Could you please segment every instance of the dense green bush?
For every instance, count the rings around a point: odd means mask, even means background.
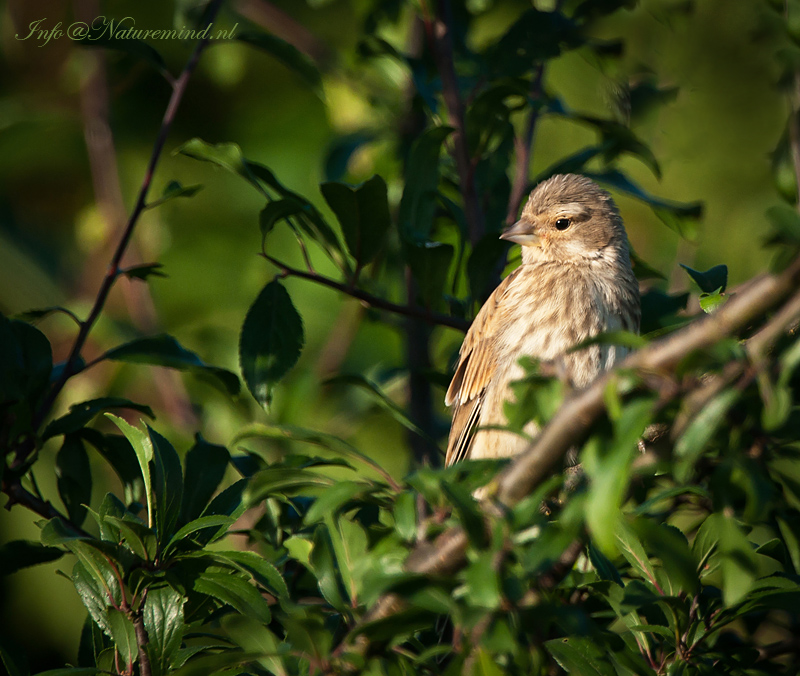
[[[157,365],[192,373],[232,399],[240,395],[239,374],[207,363],[169,334],[142,335],[88,357],[84,350],[113,286],[123,277],[148,283],[164,272],[157,263],[121,265],[141,214],[200,190],[171,180],[159,198],[151,196],[150,180],[199,59],[213,43],[200,40],[179,78],[168,77],[173,92],[143,183],[99,292],[84,319],[61,306],[0,318],[0,469],[6,506],[38,514],[41,541],[13,540],[0,548],[2,574],[55,560],[87,609],[76,664],[47,674],[363,673],[368,674],[789,674],[797,671],[800,594],[800,342],[800,217],[795,209],[796,181],[784,178],[800,153],[795,112],[773,159],[787,201],[764,215],[766,243],[775,254],[771,272],[732,290],[722,261],[703,272],[686,267],[694,294],[668,294],[661,273],[635,255],[636,273],[643,282],[643,336],[612,336],[638,348],[627,362],[583,392],[570,392],[532,363],[509,419],[542,421],[544,431],[514,463],[474,461],[441,470],[437,445],[446,431],[432,402],[457,344],[434,342],[435,331],[464,329],[505,269],[517,262],[496,235],[515,218],[528,189],[554,172],[580,172],[647,205],[681,237],[695,237],[702,206],[657,198],[631,177],[626,162],[631,156],[659,177],[657,154],[634,132],[635,120],[669,101],[676,92],[648,75],[619,82],[617,106],[605,118],[570,109],[546,79],[549,64],[571,50],[608,73],[623,59],[625,43],[601,38],[605,22],[635,2],[588,0],[536,4],[496,3],[511,18],[496,38],[475,41],[487,3],[444,2],[374,2],[364,16],[357,48],[346,63],[320,65],[277,36],[247,27],[235,39],[269,53],[318,90],[327,67],[360,74],[386,124],[347,133],[329,150],[320,196],[300,194],[234,141],[180,139],[177,154],[203,162],[209,191],[225,172],[244,182],[262,204],[250,220],[261,227],[261,254],[269,279],[240,323],[240,375],[253,398],[267,411],[223,446],[196,435],[192,448],[175,450],[150,407],[114,393],[58,408],[73,379],[108,361]],[[285,378],[301,356],[307,331],[285,282],[294,277],[360,300],[370,321],[398,331],[408,358],[408,399],[398,403],[369,372],[317,375],[358,413],[374,403],[407,429],[417,464],[403,479],[384,469],[379,454],[327,430],[289,424],[273,411]],[[529,176],[537,127],[544,118],[564,119],[592,130],[595,140]],[[774,42],[779,85],[796,86],[795,9],[759,4],[760,28]],[[53,313],[66,313],[79,325],[65,360],[54,364],[50,340],[34,324]],[[144,42],[88,38],[86,45],[140,56],[166,74],[161,56]],[[3,633],[0,654],[10,675],[27,675],[26,657]],[[215,20],[224,3],[216,0],[177,21],[202,27]],[[100,460],[115,472],[119,487],[93,501]],[[46,454],[55,447],[55,494],[39,489]],[[563,457],[577,445],[582,470],[563,472]],[[381,169],[352,184],[354,161]],[[662,11],[678,22],[692,7],[679,4]],[[474,490],[488,482],[487,498],[479,504]]]

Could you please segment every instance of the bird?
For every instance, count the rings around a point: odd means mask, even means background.
[[[521,245],[521,265],[503,279],[478,312],[462,344],[454,374],[444,401],[454,410],[445,459],[445,467],[467,459],[503,458],[513,456],[524,450],[539,428],[530,421],[521,434],[507,429],[504,402],[515,400],[510,384],[526,376],[520,358],[527,357],[555,363],[571,388],[582,389],[624,357],[629,349],[616,345],[598,343],[570,352],[573,347],[601,333],[618,330],[638,333],[641,313],[638,283],[632,269],[628,238],[618,209],[611,195],[586,176],[560,173],[540,183],[531,193],[518,221],[502,232],[499,238]]]

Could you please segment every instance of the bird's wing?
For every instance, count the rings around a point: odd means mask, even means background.
[[[468,458],[473,434],[480,418],[482,400],[486,387],[496,371],[496,334],[503,311],[502,302],[514,280],[522,268],[518,268],[498,286],[483,306],[470,327],[460,350],[460,358],[445,398],[445,403],[454,408],[445,462],[445,467]]]

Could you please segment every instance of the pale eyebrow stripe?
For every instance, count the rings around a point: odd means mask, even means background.
[[[551,213],[558,216],[577,217],[588,215],[589,211],[586,206],[580,203],[573,203],[575,202],[561,205]]]

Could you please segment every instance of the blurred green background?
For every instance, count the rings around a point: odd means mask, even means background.
[[[261,259],[258,215],[264,199],[235,176],[171,152],[192,137],[239,144],[247,157],[269,166],[283,183],[330,215],[318,189],[340,140],[358,132],[373,139],[350,157],[341,179],[359,182],[378,172],[385,178],[395,207],[402,189],[396,137],[404,122],[408,73],[391,59],[363,60],[357,52],[362,23],[377,4],[369,0],[228,0],[213,29],[260,27],[297,46],[323,73],[318,89],[271,55],[237,42],[210,46],[189,85],[154,178],[151,200],[171,181],[205,186],[198,194],[147,212],[139,223],[128,263],[161,261],[168,277],[142,282],[120,279],[85,351],[88,358],[130,337],[166,331],[213,364],[236,370],[238,333],[248,306],[276,271]],[[772,160],[788,115],[765,0],[642,1],[632,9],[619,11],[596,28],[598,38],[625,40],[620,61],[595,61],[578,52],[564,54],[547,72],[544,85],[577,112],[607,117],[614,112],[621,82],[652,79],[662,87],[677,87],[673,100],[634,121],[633,130],[654,150],[664,174],[659,181],[637,158],[623,159],[622,168],[653,194],[676,201],[705,203],[695,242],[681,241],[645,204],[617,195],[633,246],[643,258],[667,277],[670,291],[690,289],[689,279],[674,261],[702,269],[726,262],[733,286],[764,270],[770,258],[763,246],[766,210],[794,185],[790,169]],[[31,22],[41,19],[43,28],[99,16],[134,19],[137,28],[171,28],[194,3],[76,0],[72,2],[18,0],[0,5],[0,311],[8,315],[43,306],[66,305],[83,317],[89,309],[124,221],[134,202],[169,95],[169,86],[154,68],[127,53],[83,48],[65,36],[46,43],[27,36]],[[366,373],[403,407],[407,372],[402,333],[387,322],[373,322],[356,302],[302,280],[288,279],[285,284],[305,321],[306,345],[301,360],[277,390],[271,420],[324,430],[346,437],[400,477],[411,464],[404,428],[370,398],[321,383],[333,373]],[[244,425],[267,417],[245,391],[234,403],[204,383],[162,370],[107,364],[74,378],[58,406],[104,394],[121,394],[154,407],[157,429],[185,451],[195,431],[226,446]],[[26,646],[34,671],[73,660],[85,612],[70,582],[56,575],[59,562],[0,578],[0,631]],[[595,130],[576,122],[544,115],[537,131],[530,178],[595,139]],[[466,42],[477,51],[490,44],[530,3],[514,0],[472,0],[467,7],[477,17]],[[37,517],[19,507],[0,513],[0,541],[38,537]],[[40,321],[58,360],[65,357],[76,326],[62,314]],[[439,328],[433,334],[434,368],[444,373],[461,335]],[[179,72],[192,49],[191,41],[153,41],[173,75]],[[413,6],[399,3],[400,20],[380,35],[402,50],[412,34]],[[281,231],[270,236],[269,253],[295,265],[302,262],[293,239]],[[51,468],[55,449],[46,447],[37,474],[44,495],[57,495]],[[117,486],[98,462],[93,501]],[[442,390],[434,390],[442,431],[448,428]],[[321,271],[334,274],[318,251],[311,255]]]

